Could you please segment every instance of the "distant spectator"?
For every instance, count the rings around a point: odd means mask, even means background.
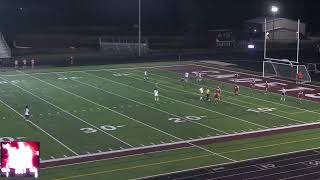
[[[18,60],[15,60],[14,63],[15,69],[17,69],[19,65],[18,62]]]
[[[71,56],[70,59],[70,65],[74,65],[74,56]]]

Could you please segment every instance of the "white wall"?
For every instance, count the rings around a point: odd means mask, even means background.
[[[298,22],[296,21],[291,20],[282,18],[279,18],[274,21],[274,25],[275,29],[286,29],[297,32],[298,28]],[[306,35],[306,24],[302,23],[300,23],[300,34]],[[268,22],[267,20],[267,31],[272,31],[273,29],[273,20],[269,20]],[[263,23],[263,33],[265,29],[265,26]]]
[[[281,29],[279,30],[275,30],[274,35],[274,39],[277,40],[296,40],[297,38],[297,33],[293,31],[290,31],[285,29]],[[273,34],[271,31],[270,33],[270,37],[271,39]]]

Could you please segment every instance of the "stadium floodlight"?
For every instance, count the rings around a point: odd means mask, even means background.
[[[248,47],[248,49],[254,49],[255,47],[255,45],[251,44],[249,44]]]
[[[276,13],[280,10],[279,9],[277,6],[272,6],[271,8],[271,12]]]

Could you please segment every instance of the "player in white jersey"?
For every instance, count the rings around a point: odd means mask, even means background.
[[[287,90],[283,87],[281,91],[281,101],[285,101],[286,91]]]
[[[198,74],[198,81],[201,82],[202,80],[202,73],[200,71]]]
[[[200,96],[200,100],[203,100],[204,93],[204,89],[201,87],[199,90]]]
[[[148,72],[146,71],[144,71],[144,79],[147,80],[148,80]]]
[[[188,82],[189,74],[188,72],[185,72],[185,82]]]
[[[159,92],[157,88],[155,88],[154,91],[154,98],[155,102],[159,102]]]
[[[24,113],[25,120],[28,120],[30,115],[30,110],[28,106],[28,104],[25,108]]]

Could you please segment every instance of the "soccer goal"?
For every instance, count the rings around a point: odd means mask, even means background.
[[[266,77],[278,77],[286,79],[288,79],[296,81],[296,82],[301,81],[301,83],[306,83],[311,82],[311,77],[308,70],[306,66],[286,59],[281,60],[275,59],[266,59],[263,63],[263,76]],[[298,74],[301,74],[301,78],[300,80]]]

